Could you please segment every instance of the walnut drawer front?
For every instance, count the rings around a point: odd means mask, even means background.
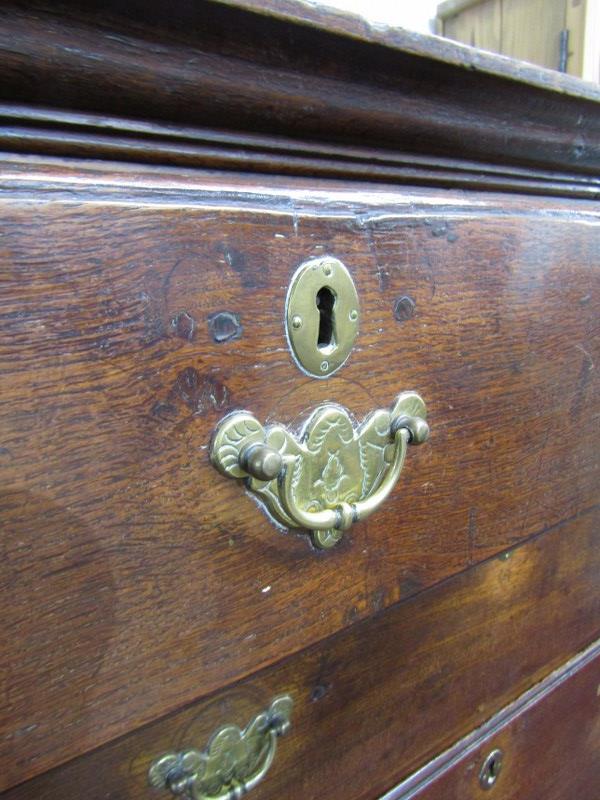
[[[7,610],[0,780],[4,789],[223,688],[373,616],[440,581],[592,508],[598,502],[598,337],[594,335],[600,304],[598,209],[590,202],[349,184],[132,167],[67,165],[41,160],[3,164],[1,333],[0,473],[2,484],[4,606]],[[296,431],[319,403],[341,402],[359,421],[375,408],[387,407],[403,389],[417,390],[427,402],[432,433],[428,444],[412,453],[396,490],[377,514],[351,528],[340,544],[326,553],[312,549],[305,534],[278,530],[240,485],[219,475],[207,459],[212,433],[224,415],[239,408]],[[353,276],[361,304],[360,332],[346,366],[325,381],[300,373],[289,351],[283,323],[287,287],[299,263],[326,253],[341,259]]]

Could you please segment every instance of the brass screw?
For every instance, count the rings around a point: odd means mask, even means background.
[[[358,312],[356,309],[352,309],[349,314],[349,319],[352,321],[356,321],[358,317]]]
[[[325,372],[328,371],[329,367],[329,365],[328,361],[324,360],[320,365],[321,371]]]
[[[332,272],[332,267],[329,263],[325,263],[323,266],[323,270],[324,274],[328,277],[331,276]]]
[[[292,328],[297,329],[301,328],[302,324],[302,319],[299,315],[295,315],[292,319]]]

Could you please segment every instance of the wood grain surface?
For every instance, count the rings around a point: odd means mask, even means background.
[[[438,39],[395,29],[371,27],[349,15],[330,13],[290,0],[237,0],[233,3],[139,0],[90,0],[86,1],[15,0],[3,3],[0,30],[0,100],[47,110],[53,109],[181,125],[284,136],[289,139],[379,148],[392,152],[579,173],[597,177],[600,154],[599,88],[559,73],[522,65]],[[25,115],[1,136],[2,148],[77,154],[86,143],[57,117],[42,131]],[[127,142],[119,141],[128,126],[114,126],[111,145],[126,158]],[[96,158],[111,144],[96,140]],[[139,140],[131,159],[144,148]],[[184,135],[179,149],[187,148]],[[146,156],[153,150],[147,141]]]
[[[359,621],[598,503],[598,328],[600,292],[598,209],[593,203],[433,191],[399,191],[371,186],[226,176],[175,171],[30,161],[2,165],[0,276],[0,477],[3,526],[1,576],[5,643],[2,649],[2,786],[9,786],[219,688]],[[277,531],[239,484],[218,475],[208,462],[207,448],[216,423],[232,409],[247,408],[259,418],[297,428],[316,405],[329,400],[344,403],[359,420],[406,389],[419,390],[428,405],[433,436],[426,446],[410,451],[400,485],[379,513],[351,530],[330,553],[312,551],[306,534]],[[309,380],[299,372],[288,351],[282,321],[289,278],[303,260],[325,252],[342,259],[354,276],[362,307],[361,331],[348,365],[328,381]],[[240,329],[215,341],[214,318],[224,312],[238,318]],[[404,314],[406,296],[413,305],[413,315]]]
[[[404,783],[388,793],[380,800],[482,800],[493,788],[495,796],[508,800],[522,800],[526,798],[597,800],[600,760],[600,641],[596,643],[545,679],[485,724]],[[494,751],[500,751],[502,763],[491,786],[482,786],[480,778],[485,765],[491,757],[498,763],[498,756],[493,756]]]
[[[249,795],[257,800],[372,800],[474,729],[593,641],[600,634],[600,601],[597,588],[600,568],[600,513],[597,508],[541,534],[533,540],[380,613],[272,667],[183,710],[3,794],[3,800],[158,800],[170,794],[149,789],[146,776],[149,765],[161,753],[190,746],[203,748],[210,734],[225,723],[245,724],[275,696],[289,691],[295,702],[290,733],[282,739],[268,777]],[[544,711],[539,741],[526,716],[496,739],[507,752],[506,771],[494,796],[532,800],[541,796],[561,800],[571,795],[526,793],[529,778],[550,771],[543,786],[564,786],[573,766],[582,765],[578,786],[595,777],[593,745],[597,740],[597,660],[595,683],[586,680],[582,691],[577,681],[567,693],[571,707],[562,715]],[[476,797],[459,768],[464,794],[438,794],[433,797]],[[556,755],[562,747],[568,758],[563,764]],[[595,800],[594,795],[574,795],[579,800]]]

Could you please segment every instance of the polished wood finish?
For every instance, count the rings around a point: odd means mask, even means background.
[[[600,567],[600,513],[597,509],[559,525],[533,540],[387,610],[198,703],[4,794],[5,800],[79,800],[145,800],[165,796],[148,790],[146,774],[153,757],[174,747],[203,746],[211,732],[227,720],[243,724],[274,695],[290,691],[295,703],[290,734],[283,739],[269,776],[251,795],[259,800],[301,800],[326,796],[328,800],[356,800],[377,797],[439,752],[449,747],[591,642],[600,630],[597,578]],[[514,747],[508,745],[507,780],[511,761],[520,758],[517,741]]]
[[[295,695],[294,727],[258,797],[316,797],[373,799],[437,756],[599,637],[598,576],[600,292],[600,92],[578,81],[413,34],[372,29],[353,18],[286,0],[58,3],[14,1],[4,4],[0,28],[0,513],[2,527],[0,577],[4,640],[0,649],[0,788],[12,798],[145,798],[145,772],[153,755],[184,743],[203,745],[211,730],[230,719],[242,723],[283,690]],[[342,402],[358,420],[412,388],[428,405],[431,441],[411,451],[398,488],[377,514],[352,528],[331,552],[316,552],[305,533],[278,531],[239,484],[218,475],[207,459],[212,434],[221,417],[238,408],[297,430],[320,402]],[[355,279],[361,302],[361,330],[348,363],[331,380],[312,381],[296,368],[284,334],[284,305],[289,279],[302,261],[328,253],[343,260]]]
[[[471,735],[447,751],[408,780],[385,795],[385,800],[480,800],[491,789],[504,800],[540,797],[546,800],[563,800],[570,797],[579,800],[595,800],[598,796],[598,772],[600,768],[600,731],[598,708],[600,701],[600,640],[537,685]],[[501,751],[502,764],[492,785],[483,790],[480,777],[488,758],[497,761],[493,751]]]
[[[586,203],[399,191],[298,181],[281,185],[178,173],[107,174],[91,169],[30,164],[26,177],[4,170],[12,201],[2,208],[2,405],[0,411],[4,532],[3,587],[8,608],[3,767],[5,785],[58,763],[340,630],[597,503],[598,337],[594,335],[600,304],[600,274],[594,264],[600,241],[597,210]],[[207,448],[216,423],[233,408],[248,408],[259,418],[298,427],[316,405],[334,398],[360,418],[406,389],[418,389],[428,404],[432,429],[430,444],[411,452],[401,484],[378,514],[349,531],[342,544],[327,553],[312,551],[305,534],[281,535],[238,484],[219,476],[208,462]],[[325,251],[339,257],[352,271],[361,299],[361,331],[351,360],[340,373],[323,383],[301,375],[287,349],[282,320],[287,284],[299,262]],[[238,315],[242,336],[215,342],[213,319],[224,311]],[[394,316],[395,299],[407,295],[416,303],[413,317],[400,321]],[[27,764],[14,760],[13,736],[22,735]]]

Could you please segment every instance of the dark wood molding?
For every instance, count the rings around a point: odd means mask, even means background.
[[[159,3],[76,2],[5,3],[0,31],[0,90],[1,112],[0,149],[259,171],[356,178],[597,197],[600,159],[600,91],[580,81],[478,52],[439,39],[398,31],[372,29],[346,15],[318,13],[296,3],[177,2],[166,7]]]
[[[310,176],[408,185],[427,186],[597,199],[600,195],[600,176],[561,172],[506,165],[502,166],[456,158],[417,155],[385,149],[294,139],[289,137],[180,126],[88,113],[80,113],[0,103],[0,151],[109,160],[117,161],[285,175]]]
[[[493,76],[574,96],[596,100],[600,99],[600,89],[597,85],[567,74],[465,45],[449,39],[382,24],[371,23],[360,15],[327,6],[326,2],[314,4],[300,0],[213,0],[225,5],[324,30],[333,31],[339,34],[448,64],[486,73]],[[463,0],[467,3],[474,3],[478,0]]]

